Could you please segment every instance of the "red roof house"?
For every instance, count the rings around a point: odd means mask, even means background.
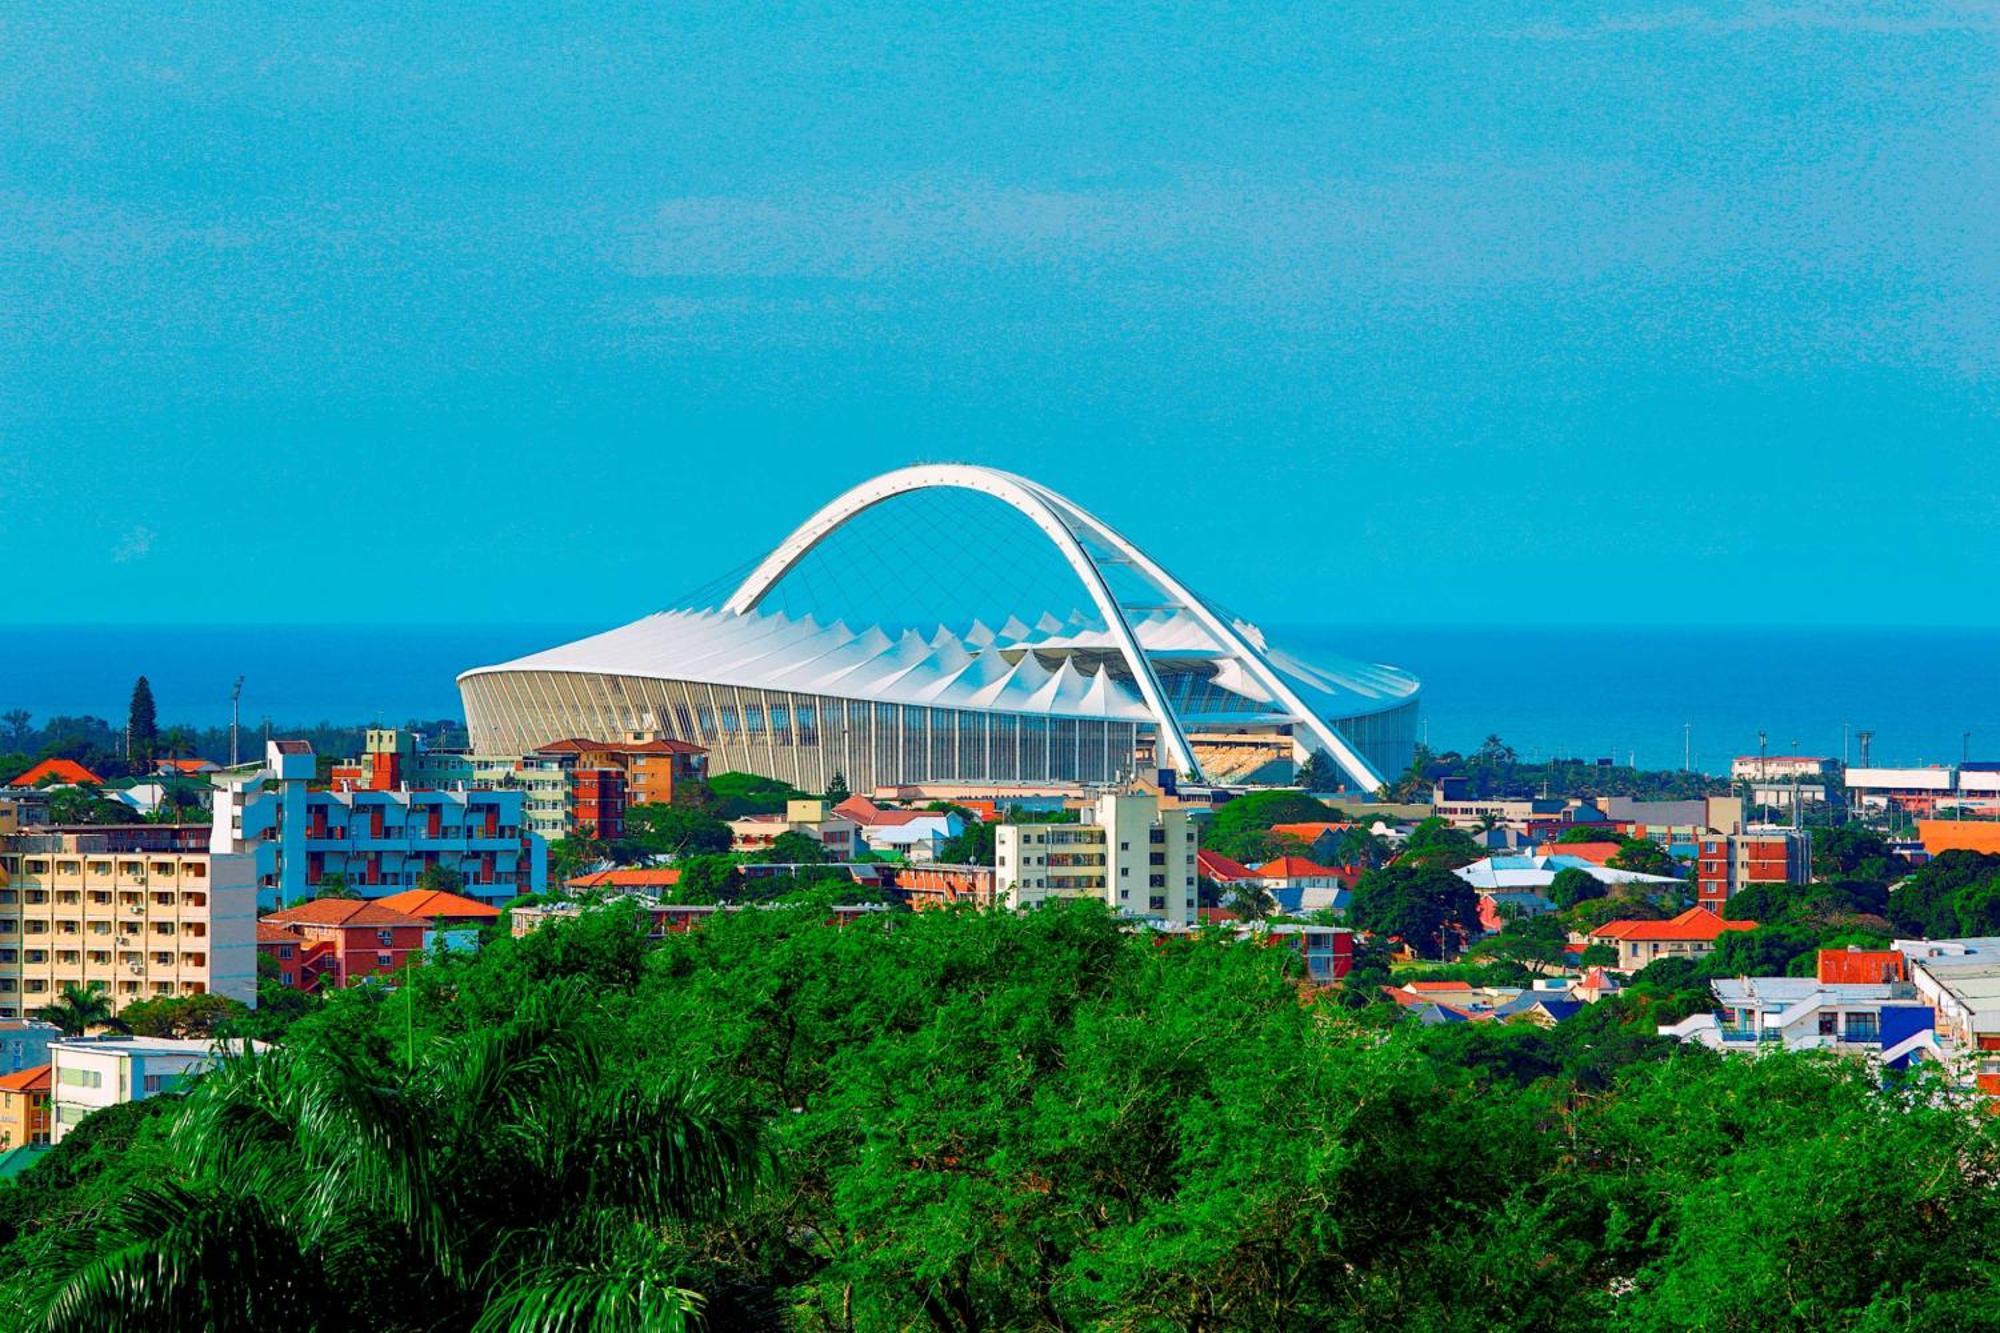
[[[375,900],[381,907],[428,922],[450,925],[482,925],[496,922],[500,914],[499,908],[458,894],[438,890],[410,889]]]
[[[369,976],[391,974],[422,956],[427,922],[367,900],[322,898],[265,915],[261,923],[295,932],[304,942],[301,964],[301,989],[316,989],[328,985],[340,987]],[[265,946],[260,932],[259,950]]]
[[[33,788],[47,781],[61,784],[99,786],[103,784],[102,778],[76,761],[56,757],[42,760],[12,780],[8,785],[17,788]]]
[[[1217,852],[1204,849],[1197,852],[1197,865],[1198,873],[1220,884],[1226,884],[1257,879],[1257,873],[1246,866]]]
[[[1713,951],[1717,941],[1724,933],[1757,929],[1757,922],[1727,920],[1707,908],[1696,906],[1667,921],[1625,919],[1606,922],[1591,932],[1592,941],[1614,945],[1618,952],[1620,970],[1633,971],[1663,957],[1701,957]]]

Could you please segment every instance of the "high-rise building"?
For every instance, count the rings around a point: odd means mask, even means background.
[[[0,837],[0,1019],[23,1018],[58,999],[65,985],[101,986],[116,1010],[139,1000],[216,993],[254,1005],[256,890],[253,858],[239,852],[210,850],[210,831],[202,826],[141,825],[33,830]]]
[[[1196,920],[1198,832],[1188,810],[1164,803],[1156,792],[1145,790],[1104,791],[1084,812],[1081,823],[1003,824],[995,830],[996,898],[1011,907],[1027,907],[1058,897],[1093,897],[1120,913],[1186,927]]]

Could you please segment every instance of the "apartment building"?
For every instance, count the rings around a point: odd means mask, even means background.
[[[55,1000],[66,984],[100,985],[116,1009],[143,999],[216,993],[254,1005],[256,987],[254,862],[244,854],[208,850],[209,830],[201,826],[139,825],[37,830],[0,837],[0,1020],[21,1019]]]
[[[227,1054],[241,1054],[246,1048],[265,1049],[263,1043],[125,1036],[68,1039],[51,1045],[51,1086],[50,1141],[60,1144],[69,1131],[97,1110],[177,1090],[191,1077],[210,1068]]]
[[[1696,869],[1697,902],[1719,913],[1729,898],[1751,885],[1764,883],[1803,884],[1811,880],[1812,836],[1807,830],[1766,829],[1727,834],[1704,834],[1699,842]]]
[[[547,843],[524,826],[523,792],[469,789],[315,790],[316,758],[308,742],[277,739],[267,743],[265,764],[256,770],[234,772],[219,780],[210,846],[217,853],[243,853],[254,857],[254,878],[266,908],[313,895],[335,875],[365,897],[381,897],[415,886],[426,869],[436,865],[458,872],[468,895],[491,902],[545,889]]]
[[[1033,906],[1054,897],[1096,897],[1121,914],[1154,919],[1176,926],[1189,926],[1197,920],[1198,829],[1188,810],[1164,802],[1155,791],[1103,791],[1083,812],[1078,824],[1004,824],[996,828],[995,889],[997,899],[1014,908]]]

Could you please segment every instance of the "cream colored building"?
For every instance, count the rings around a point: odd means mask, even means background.
[[[28,832],[0,838],[0,1020],[26,1017],[59,998],[65,984],[100,985],[117,1009],[140,1000],[213,992],[253,1005],[256,997],[256,887],[252,856],[209,852],[207,826],[148,825],[85,831]]]
[[[1076,824],[1002,824],[995,829],[996,900],[1015,908],[1033,906],[1054,897],[1096,897],[1121,914],[1190,926],[1196,919],[1198,830],[1187,809],[1162,802],[1157,792],[1128,790],[1101,793]]]

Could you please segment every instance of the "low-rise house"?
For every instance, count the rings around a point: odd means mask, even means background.
[[[54,757],[42,760],[14,778],[8,785],[15,788],[29,789],[47,785],[62,785],[102,787],[104,779],[78,762],[66,758]]]
[[[683,872],[676,867],[617,867],[580,874],[565,880],[565,888],[574,891],[616,891],[654,895],[665,893],[679,884]]]
[[[51,1066],[45,1063],[26,1068],[0,1077],[0,1150],[50,1143],[50,1109]]]
[[[1324,910],[1344,912],[1350,900],[1352,887],[1362,872],[1355,866],[1326,867],[1301,856],[1283,856],[1256,866],[1257,882],[1270,891],[1282,911],[1289,913],[1307,913]]]
[[[263,1043],[131,1036],[68,1039],[51,1044],[51,1142],[60,1144],[69,1131],[97,1110],[178,1090],[189,1078],[208,1069],[225,1054],[238,1054],[250,1047],[263,1050]]]
[[[1895,1060],[1907,1059],[1910,1050],[1897,1050],[1913,1038],[1935,1031],[1934,1011],[1910,983],[1827,983],[1815,977],[1717,978],[1710,983],[1718,1010],[1661,1031],[1719,1049],[1768,1043],[1790,1050],[1830,1050],[1846,1053],[1896,1052]]]
[[[1346,928],[1294,923],[1271,923],[1240,928],[1240,934],[1257,939],[1267,946],[1289,948],[1298,953],[1303,961],[1306,979],[1316,985],[1330,985],[1346,976],[1352,970],[1354,955],[1354,934]]]
[[[1197,854],[1197,871],[1199,876],[1206,878],[1225,889],[1237,884],[1255,881],[1258,876],[1257,872],[1237,861],[1209,849],[1200,849]]]
[[[1758,922],[1726,920],[1707,908],[1696,906],[1667,921],[1633,920],[1610,920],[1589,933],[1591,942],[1609,944],[1618,951],[1618,969],[1632,973],[1663,957],[1701,958],[1712,952],[1723,933],[1757,929]]]
[[[877,853],[899,855],[912,862],[935,860],[945,842],[960,835],[965,830],[965,819],[955,811],[934,811],[883,806],[863,796],[853,795],[835,806],[832,813],[855,822],[864,844]]]
[[[797,833],[819,843],[830,861],[849,862],[862,845],[859,825],[847,817],[833,813],[832,807],[820,800],[788,801],[786,813],[755,815],[729,821],[733,850],[754,853],[768,850],[785,833]]]
[[[301,989],[340,988],[369,977],[392,975],[424,951],[427,926],[422,920],[363,899],[318,899],[263,916],[263,924],[296,932],[304,942],[300,955]]]

